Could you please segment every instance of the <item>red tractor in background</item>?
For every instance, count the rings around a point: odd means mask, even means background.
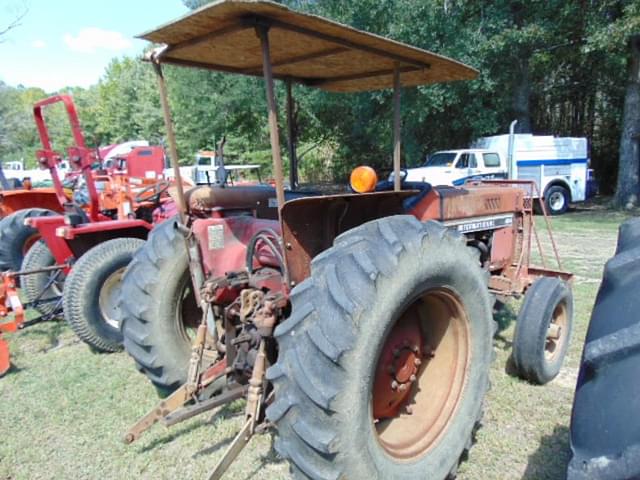
[[[0,316],[9,317],[13,311],[17,316],[12,323],[20,323],[24,308],[20,303],[15,287],[18,278],[28,305],[47,317],[51,317],[62,307],[65,319],[83,341],[99,351],[113,351],[119,349],[122,341],[117,323],[113,320],[121,274],[136,249],[143,243],[152,227],[175,214],[176,210],[167,190],[173,185],[162,177],[164,163],[158,161],[157,146],[136,150],[136,155],[117,158],[107,170],[103,168],[95,151],[86,146],[72,98],[66,95],[59,95],[37,102],[34,107],[34,115],[43,148],[36,153],[39,164],[50,171],[58,201],[64,210],[63,214],[41,208],[26,209],[14,213],[0,221],[0,269],[9,270],[3,277],[4,286],[0,291],[0,304],[5,306]],[[74,172],[61,180],[55,168],[62,156],[53,149],[44,117],[44,108],[62,101],[68,115],[74,142],[67,153]],[[10,366],[0,364],[0,373]],[[152,152],[146,156],[139,152]]]

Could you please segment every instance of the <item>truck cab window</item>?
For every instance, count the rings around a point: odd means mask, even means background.
[[[500,167],[500,158],[498,154],[496,153],[484,153],[483,156],[485,167],[489,168],[493,168]]]
[[[461,154],[456,165],[456,168],[460,169],[469,168],[469,159],[470,155],[467,153],[462,153],[464,154]]]

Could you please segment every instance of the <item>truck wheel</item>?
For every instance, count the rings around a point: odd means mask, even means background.
[[[557,278],[543,277],[534,282],[532,286],[527,290],[523,304],[519,312],[514,335],[512,357],[514,365],[520,377],[533,383],[542,385],[547,383],[558,375],[567,352],[571,335],[573,322],[573,299],[571,290],[565,282]]]
[[[0,220],[0,249],[0,271],[4,271],[9,270],[16,271],[20,269],[25,255],[30,248],[39,239],[39,234],[37,230],[23,224],[26,218],[59,215],[51,210],[36,208],[30,209],[20,210]]]
[[[557,215],[564,214],[568,209],[570,201],[570,195],[568,190],[562,186],[554,185],[547,190],[544,199],[547,212],[551,215]]]
[[[65,276],[63,271],[54,271],[52,272],[44,272],[21,277],[21,284],[27,302],[39,302],[34,307],[42,316],[52,315],[60,309],[63,289],[65,282]],[[21,269],[25,271],[30,270],[37,270],[55,265],[56,261],[48,247],[43,240],[37,240],[26,254],[22,263]]]
[[[267,373],[275,388],[275,401],[267,410],[267,416],[277,427],[276,450],[290,461],[296,478],[411,479],[428,477],[441,480],[454,473],[462,456],[469,449],[482,412],[484,398],[488,388],[493,326],[486,274],[481,268],[477,257],[460,236],[435,222],[421,223],[411,216],[394,216],[370,222],[337,237],[334,246],[313,259],[311,276],[292,291],[292,315],[274,331],[279,347],[278,361]]]
[[[200,321],[201,314],[192,291],[187,254],[183,236],[175,229],[176,219],[169,219],[153,229],[145,245],[137,251],[124,274],[120,303],[121,327],[124,338],[124,348],[135,361],[138,368],[146,375],[162,394],[170,393],[186,381],[193,336]]]
[[[136,250],[143,245],[145,241],[135,238],[118,238],[101,243],[89,250],[74,264],[66,282],[63,297],[63,310],[65,319],[80,339],[97,351],[104,352],[114,352],[122,349],[123,340],[119,321],[120,317],[117,312],[124,270],[131,260]]]
[[[606,265],[602,282],[595,303],[586,337],[573,405],[570,434],[572,456],[567,473],[568,480],[605,479],[623,480],[640,478],[640,424],[637,420],[640,416],[640,383],[637,378],[640,367],[640,297],[637,292],[640,281],[640,219],[636,218],[624,223],[620,229],[616,254]]]

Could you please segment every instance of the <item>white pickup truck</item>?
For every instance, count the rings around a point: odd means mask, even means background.
[[[548,136],[536,136],[528,134],[516,134],[512,139],[511,155],[509,155],[509,134],[482,138],[476,141],[471,149],[440,151],[429,156],[423,165],[403,171],[403,179],[407,181],[425,181],[435,185],[450,185],[459,186],[470,180],[510,178],[535,181],[542,195],[548,212],[554,215],[565,213],[570,203],[584,201],[592,190],[593,172],[588,168],[587,143],[586,138],[560,138]]]

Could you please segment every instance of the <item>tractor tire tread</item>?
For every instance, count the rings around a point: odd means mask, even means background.
[[[93,349],[100,352],[109,353],[120,351],[123,347],[121,335],[116,335],[117,338],[107,338],[97,331],[94,324],[103,320],[90,317],[85,310],[91,306],[86,303],[91,301],[91,296],[100,292],[86,291],[88,283],[94,278],[104,261],[124,257],[128,260],[139,247],[144,244],[143,240],[127,237],[114,239],[97,245],[81,256],[75,264],[67,278],[63,295],[63,310],[65,319],[76,335]]]
[[[584,480],[594,478],[605,480],[623,480],[640,478],[640,445],[638,441],[638,423],[630,420],[640,416],[640,387],[637,381],[637,371],[640,364],[640,318],[637,313],[640,308],[640,299],[637,294],[637,286],[640,281],[640,217],[626,221],[620,226],[616,254],[606,264],[602,281],[596,298],[588,328],[575,392],[570,431],[571,457],[567,471],[567,480]]]
[[[23,251],[24,241],[30,236],[37,233],[36,229],[24,225],[24,221],[28,218],[50,216],[59,214],[51,210],[39,208],[28,208],[30,209],[18,210],[0,220],[0,245],[4,245],[0,252],[0,271],[10,270],[15,271],[20,270],[24,255]]]
[[[275,401],[267,408],[267,418],[276,424],[279,434],[276,440],[275,447],[280,456],[291,461],[291,471],[294,478],[332,480],[343,478],[344,473],[336,457],[338,451],[332,405],[346,379],[347,365],[343,364],[345,353],[351,349],[359,332],[355,320],[358,314],[376,301],[376,284],[381,276],[392,276],[402,251],[420,248],[427,237],[443,242],[453,241],[463,246],[464,241],[459,235],[453,234],[436,222],[421,223],[412,216],[387,217],[384,222],[373,221],[342,234],[335,239],[333,248],[326,250],[312,261],[312,274],[291,291],[292,315],[275,329],[275,338],[280,346],[278,362],[268,370],[268,378],[273,382],[276,394]],[[472,438],[459,450],[461,459],[471,444]],[[469,249],[464,249],[470,263],[478,261]],[[482,413],[480,408],[474,421],[474,425],[479,425]],[[483,393],[483,397],[488,389],[488,372]]]

